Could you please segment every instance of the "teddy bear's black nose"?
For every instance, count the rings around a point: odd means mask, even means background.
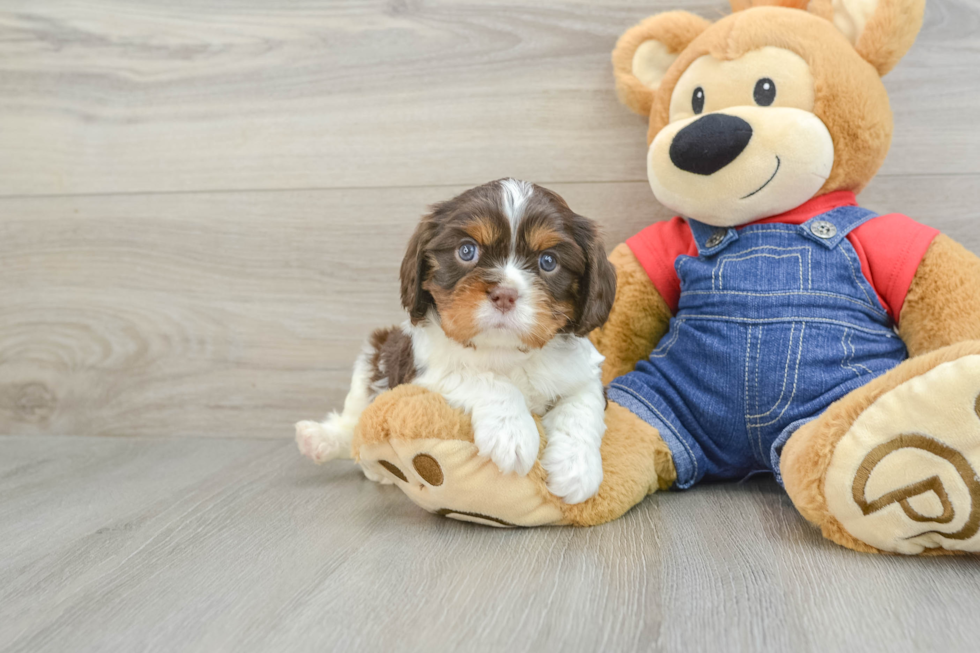
[[[674,165],[682,170],[701,175],[711,175],[731,163],[746,147],[752,136],[752,128],[748,122],[735,116],[717,113],[713,113],[704,116],[685,127],[676,134],[669,149],[669,156]]]

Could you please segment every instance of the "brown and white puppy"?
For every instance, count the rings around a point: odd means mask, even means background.
[[[468,190],[452,200],[436,205],[417,227],[401,267],[401,297],[411,319],[400,327],[375,331],[355,364],[352,387],[341,413],[332,413],[324,423],[297,423],[297,438],[301,451],[318,463],[336,457],[349,457],[353,430],[361,413],[378,393],[401,383],[413,383],[442,394],[450,404],[471,413],[476,447],[505,473],[527,474],[538,457],[539,436],[531,413],[541,415],[548,442],[542,459],[551,492],[572,504],[595,495],[603,478],[599,444],[604,433],[604,395],[599,373],[603,359],[586,336],[607,319],[615,294],[615,273],[604,252],[595,224],[573,212],[558,194],[521,180],[503,179]]]

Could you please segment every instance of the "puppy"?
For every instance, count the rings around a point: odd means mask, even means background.
[[[336,457],[349,457],[354,428],[362,412],[379,393],[402,383],[413,383],[442,394],[451,405],[471,414],[476,447],[505,473],[527,474],[537,459],[540,441],[532,414],[541,415],[548,442],[542,459],[550,492],[570,503],[579,503],[596,494],[603,476],[600,452],[606,402],[599,372],[603,358],[587,338],[588,333],[605,322],[614,300],[616,277],[593,222],[574,213],[559,195],[528,182],[505,179],[479,186],[435,207],[418,225],[401,266],[401,299],[411,318],[402,326],[374,331],[355,364],[351,389],[341,413],[332,413],[323,423],[301,422],[295,426],[300,451],[318,463]]]

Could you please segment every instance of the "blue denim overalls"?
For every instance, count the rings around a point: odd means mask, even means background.
[[[677,474],[676,488],[686,488],[702,480],[738,479],[759,471],[773,471],[779,480],[779,456],[783,444],[798,427],[820,415],[830,404],[906,359],[906,348],[893,329],[893,323],[863,273],[858,257],[846,236],[852,230],[877,215],[857,206],[842,206],[797,225],[775,223],[723,229],[688,220],[699,253],[698,257],[680,256],[674,264],[682,287],[678,310],[667,332],[648,360],[640,362],[634,371],[611,382],[608,397],[657,428],[672,452]]]

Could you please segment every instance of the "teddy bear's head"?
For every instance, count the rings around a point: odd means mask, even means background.
[[[892,132],[892,117],[882,78],[910,48],[921,25],[925,0],[730,0],[735,13],[714,23],[681,10],[652,16],[622,34],[612,56],[620,99],[635,112],[649,116],[647,169],[651,186],[659,202],[685,216],[716,226],[734,226],[787,211],[818,195],[837,190],[859,191],[873,178],[888,151]]]

